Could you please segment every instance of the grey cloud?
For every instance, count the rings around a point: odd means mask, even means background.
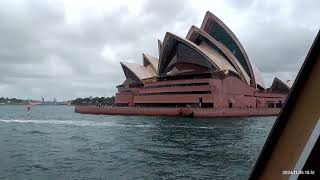
[[[9,0],[0,2],[0,32],[1,36],[0,45],[0,96],[7,96],[25,98],[39,98],[43,96],[49,98],[71,99],[76,97],[112,95],[117,91],[115,87],[125,79],[118,61],[126,60],[141,63],[141,52],[157,56],[157,38],[163,38],[166,31],[172,32],[184,37],[192,24],[199,26],[205,13],[195,9],[187,2],[182,0],[174,1],[146,1],[140,14],[134,15],[130,13],[127,7],[119,7],[98,17],[84,19],[78,24],[71,24],[66,21],[66,15],[63,4],[54,1],[36,0],[31,1],[25,0],[13,3]],[[240,15],[248,16],[241,29],[233,29],[247,51],[250,58],[260,69],[264,74],[267,81],[275,75],[285,78],[293,76],[301,64],[310,46],[319,26],[316,26],[318,14],[312,3],[300,4],[300,2],[295,2],[290,5],[290,13],[283,16],[281,7],[273,4],[268,5],[255,1],[247,1],[241,5],[236,1],[228,1],[230,6]],[[308,17],[302,16],[305,10],[299,10],[299,6],[312,9],[306,13]],[[104,52],[107,47],[108,51]]]
[[[294,79],[308,52],[320,26],[316,17],[319,17],[320,13],[316,9],[318,2],[306,3],[298,1],[293,1],[285,5],[280,3],[261,1],[252,1],[251,5],[244,10],[234,5],[235,10],[241,15],[247,16],[246,20],[241,28],[237,33],[246,50],[251,61],[262,71],[266,84],[270,85],[274,77],[276,76],[283,80]]]
[[[240,0],[242,1],[236,0],[227,0],[226,2],[232,7],[238,9],[243,9],[248,8],[253,4],[255,0]]]
[[[245,41],[249,41],[247,47],[248,54],[250,53],[252,61],[258,65],[262,71],[267,73],[281,71],[287,71],[296,70],[304,59],[310,47],[315,36],[315,33],[305,28],[297,26],[289,27],[285,25],[280,22],[275,22],[271,23],[265,23],[264,26],[257,25],[257,31],[250,34],[250,37]],[[254,41],[258,39],[260,41]]]
[[[55,97],[67,99],[74,98],[78,96],[112,95],[116,91],[115,87],[125,79],[118,61],[122,60],[141,61],[141,53],[145,51],[155,54],[157,48],[156,37],[159,33],[159,29],[167,30],[182,17],[184,12],[189,13],[188,4],[182,1],[174,2],[172,7],[165,10],[181,14],[175,18],[170,17],[164,18],[161,12],[156,13],[148,1],[144,6],[150,9],[142,12],[138,17],[130,15],[127,7],[120,7],[110,12],[106,12],[103,16],[92,19],[85,19],[79,24],[67,24],[63,4],[50,1],[30,1],[26,0],[19,3],[12,3],[8,1],[2,1],[0,8],[0,33],[2,37],[0,44],[0,96],[7,96],[24,98]],[[101,54],[105,47],[109,47],[114,55],[113,59],[105,59]]]

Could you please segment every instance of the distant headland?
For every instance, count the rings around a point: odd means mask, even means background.
[[[0,97],[0,105],[70,105],[71,103],[71,101],[56,101],[55,97],[52,101],[47,101],[43,98],[40,99],[42,100],[30,99],[22,99],[16,98]]]
[[[7,97],[0,97],[0,105],[83,105],[102,106],[111,106],[113,105],[115,101],[115,97],[114,96],[110,97],[90,97],[92,96],[85,98],[77,98],[73,100],[65,101],[57,101],[55,98],[51,101],[46,100],[43,98],[40,99],[42,100],[30,99],[9,98]]]

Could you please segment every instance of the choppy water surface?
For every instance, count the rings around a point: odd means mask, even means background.
[[[207,119],[131,116],[103,116],[75,114],[72,107],[66,106],[34,106],[31,114],[27,115],[24,106],[0,106],[0,179],[123,179],[246,179],[261,149],[274,121],[275,117],[251,118],[229,118]]]

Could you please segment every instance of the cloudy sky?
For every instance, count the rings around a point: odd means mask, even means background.
[[[296,75],[319,29],[320,1],[278,0],[265,1],[247,0],[240,1],[236,0],[217,1],[207,0],[164,0],[160,1],[144,0],[125,1],[87,0],[0,0],[0,96],[11,97],[40,99],[42,96],[49,100],[55,97],[59,100],[66,100],[78,97],[99,96],[112,96],[116,91],[115,86],[121,83],[124,78],[119,62],[124,61],[141,63],[141,52],[157,56],[157,39],[163,39],[165,32],[171,32],[184,37],[192,24],[199,27],[206,11],[210,11],[224,21],[240,40],[245,48],[250,59],[262,72],[266,84],[270,86],[272,79],[276,76],[284,80],[293,79]]]

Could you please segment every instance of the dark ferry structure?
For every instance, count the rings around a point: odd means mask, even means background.
[[[320,180],[320,91],[320,30],[293,85],[287,100],[271,131],[256,163],[248,180],[298,180]]]

